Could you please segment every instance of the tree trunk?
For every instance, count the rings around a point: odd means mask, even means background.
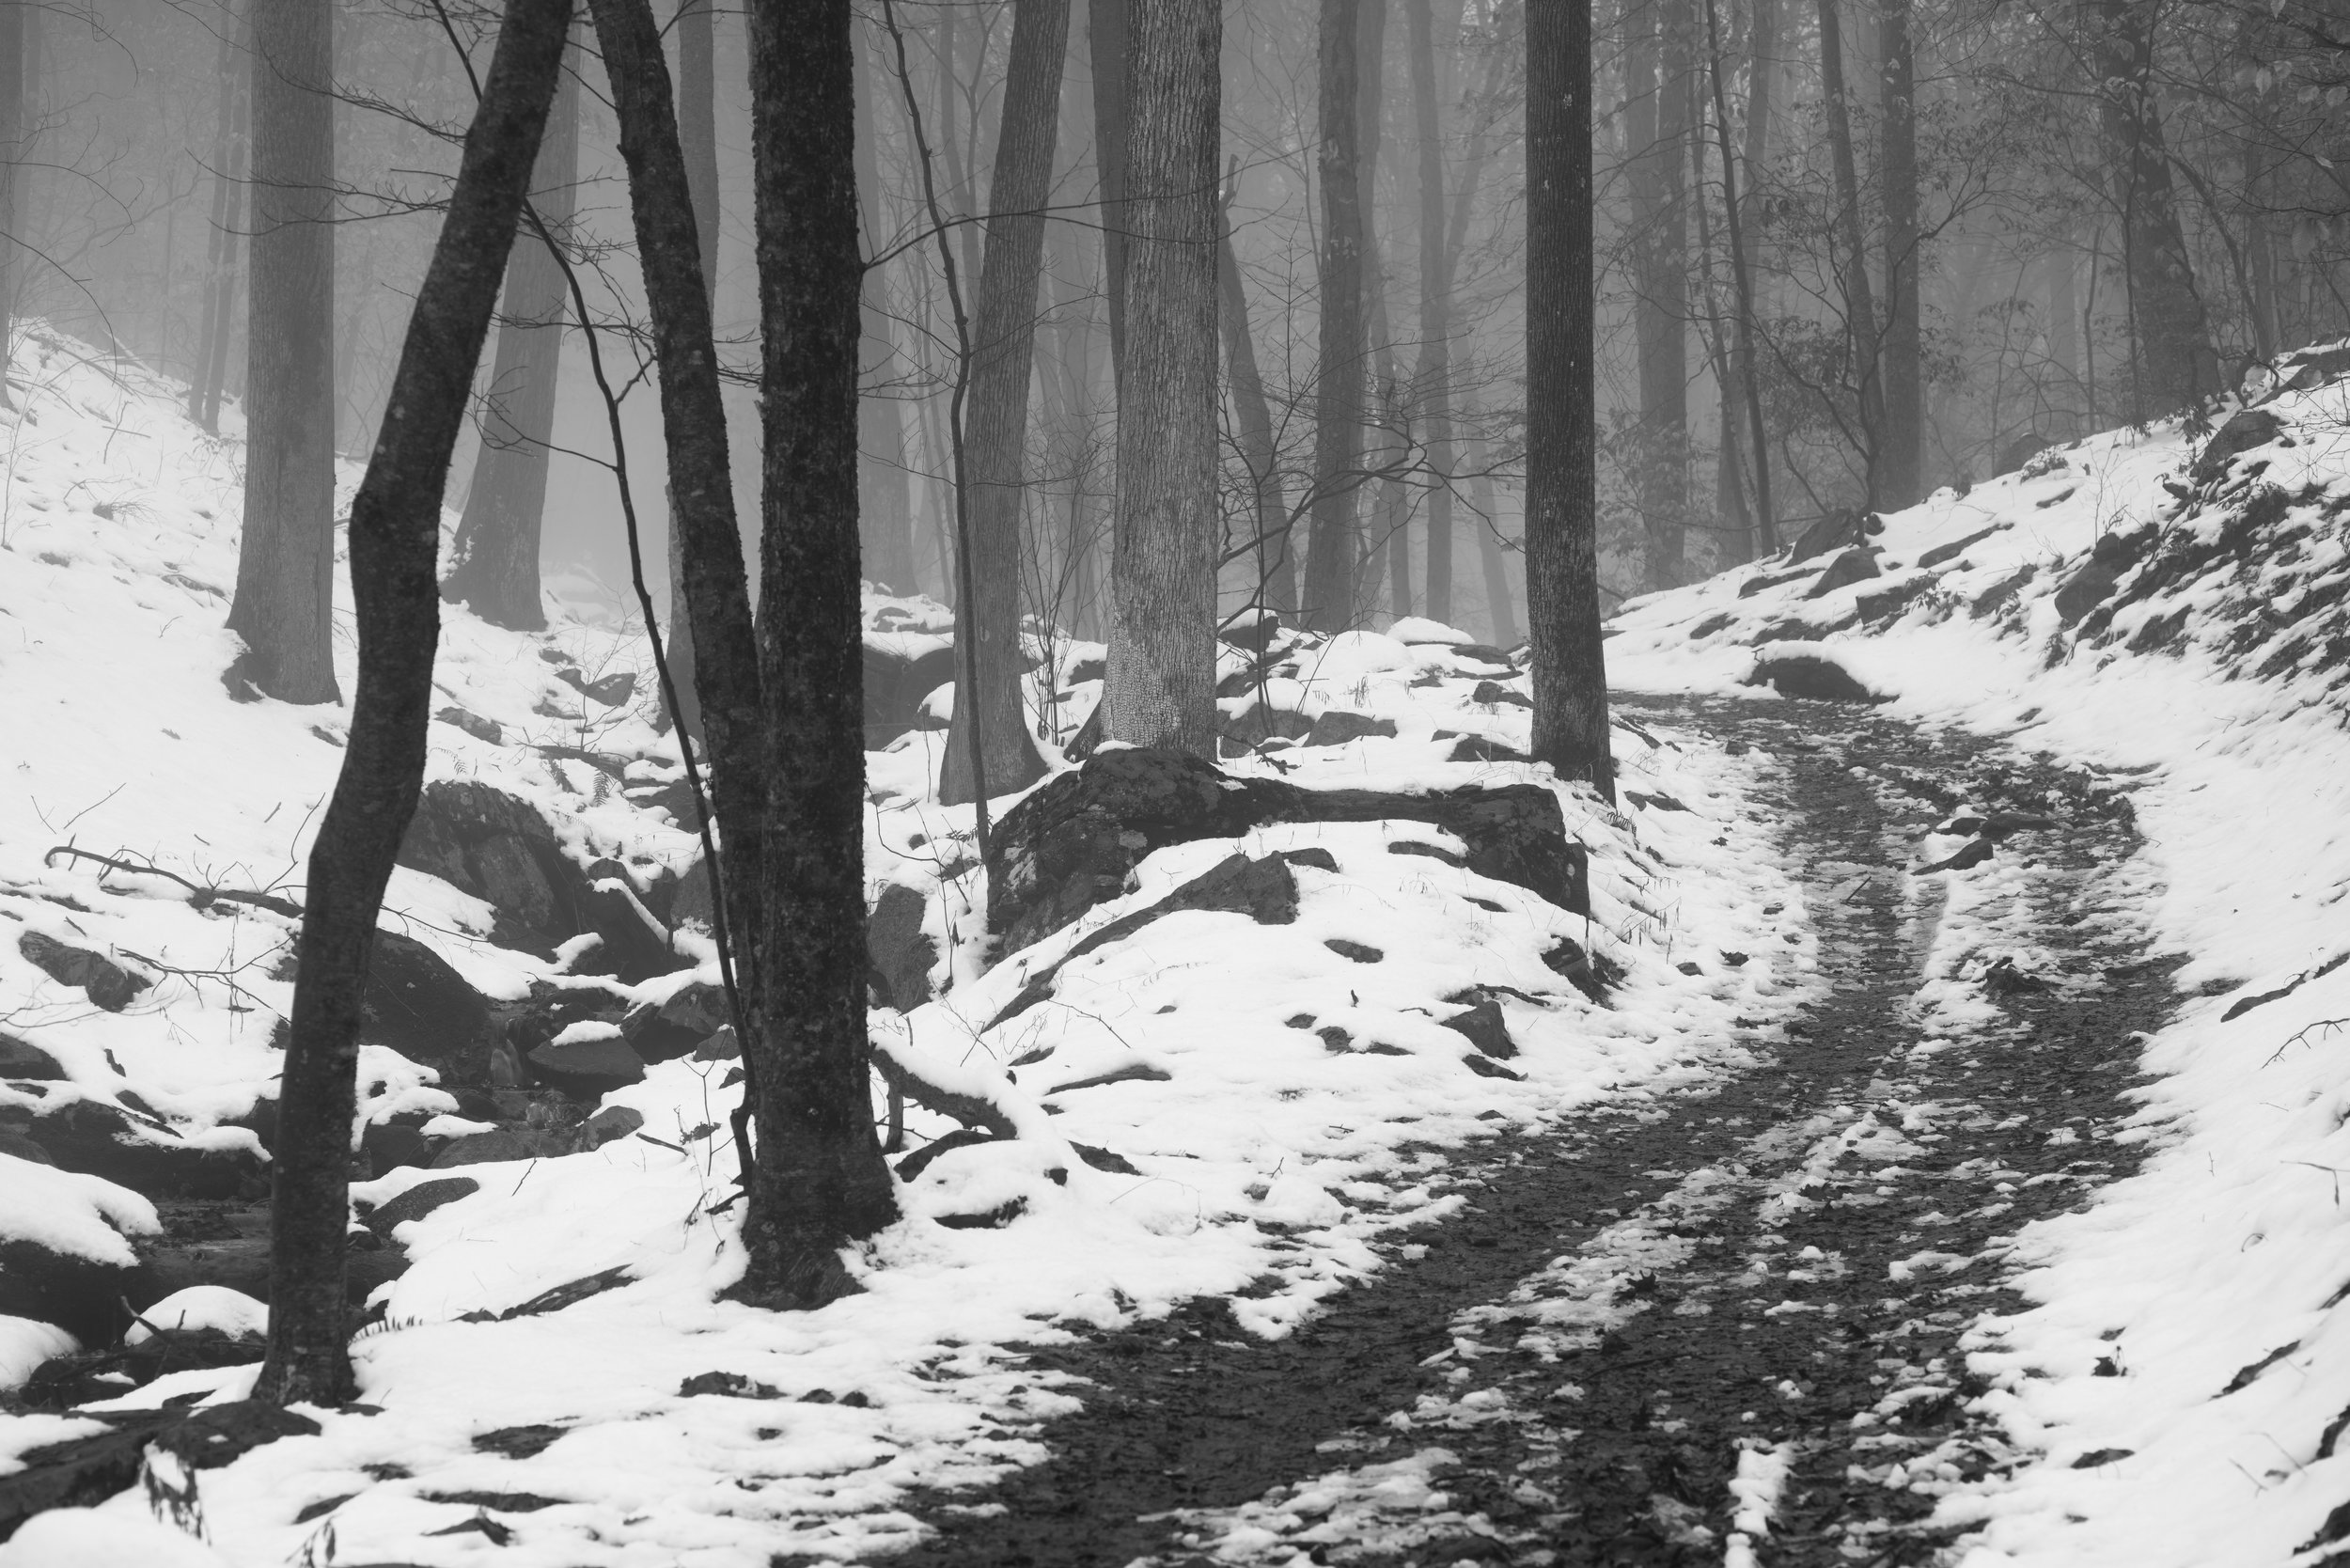
[[[1124,204],[1127,191],[1129,90],[1126,77],[1130,0],[1089,0],[1089,39],[1095,130],[1094,149],[1098,171],[1104,286],[1107,298],[1113,379],[1123,361],[1126,325],[1127,217]]]
[[[1272,416],[1256,352],[1246,287],[1230,228],[1229,208],[1237,188],[1236,175],[1219,209],[1219,258],[1220,320],[1240,456],[1248,472],[1253,502],[1252,516],[1257,535],[1257,600],[1265,607],[1283,613],[1294,613],[1295,588],[1286,503],[1278,471],[1278,457]]]
[[[1747,238],[1759,215],[1754,189],[1767,151],[1778,0],[1753,0],[1749,32],[1749,80],[1744,155],[1747,184],[1742,196],[1730,144],[1728,100],[1722,78],[1722,41],[1716,0],[1705,0],[1709,40],[1710,76],[1724,169],[1725,207],[1737,319],[1732,362],[1747,414],[1746,434],[1752,452],[1753,531],[1743,558],[1750,559],[1778,548],[1772,495],[1769,447],[1759,373],[1755,290],[1752,275],[1752,258]]]
[[[1355,618],[1354,582],[1359,547],[1355,499],[1364,401],[1365,332],[1363,303],[1364,220],[1359,174],[1358,0],[1320,0],[1318,38],[1320,144],[1318,165],[1324,221],[1320,262],[1319,368],[1315,399],[1315,462],[1306,575],[1300,605],[1304,625],[1330,633],[1345,628]]]
[[[1687,336],[1690,313],[1686,169],[1691,39],[1689,0],[1662,0],[1650,16],[1634,15],[1634,39],[1626,53],[1626,111],[1633,229],[1634,320],[1640,394],[1640,416],[1634,465],[1636,503],[1642,520],[1645,577],[1652,590],[1675,587],[1684,578],[1688,502]]]
[[[23,268],[17,238],[20,232],[19,169],[24,158],[25,6],[23,0],[8,0],[0,5],[0,356],[5,356],[12,346]],[[0,381],[0,406],[13,406],[4,383]],[[224,29],[224,55],[227,39]]]
[[[217,61],[218,87],[217,118],[210,166],[214,174],[211,227],[202,288],[202,305],[197,349],[190,370],[187,411],[189,418],[203,424],[209,433],[217,434],[216,426],[206,418],[206,393],[216,339],[221,329],[220,283],[226,270],[229,234],[229,194],[233,186],[229,155],[243,55],[235,51],[229,7],[224,3]],[[20,7],[11,7],[17,37],[17,51],[21,57],[23,19]],[[14,180],[10,172],[8,222],[13,228]]]
[[[894,392],[875,392],[872,384],[894,377],[896,353],[882,270],[874,266],[865,273],[861,377],[868,389],[860,395],[860,512],[865,576],[901,595],[916,591],[911,511],[901,404]],[[857,54],[857,154],[861,221],[866,254],[876,255],[885,242],[870,72],[864,50]]]
[[[2154,8],[2126,0],[2095,0],[2092,20],[2099,27],[2094,56],[2101,82],[2100,120],[2123,232],[2125,273],[2130,288],[2130,310],[2138,350],[2129,416],[2138,423],[2175,412],[2221,387],[2217,357],[2173,200],[2170,170],[2152,81]]]
[[[207,314],[214,325],[198,368],[202,405],[192,411],[208,433],[218,435],[220,408],[227,376],[234,331],[248,201],[246,190],[251,133],[252,8],[249,3],[239,24],[229,95],[222,109],[227,120],[227,152],[219,165],[225,193],[217,210],[224,215],[221,262],[210,284],[211,297]]]
[[[862,666],[857,503],[857,416],[862,273],[854,149],[854,0],[773,0],[750,8],[753,143],[762,352],[763,500],[760,675],[771,735],[767,835],[761,870],[760,1006],[753,1027],[761,1049],[752,1087],[758,1137],[744,1235],[749,1264],[736,1294],[766,1307],[817,1307],[854,1289],[839,1252],[896,1218],[893,1181],[874,1136],[866,1032]]]
[[[1217,510],[1217,178],[1222,23],[1218,0],[1133,0],[1125,76],[1129,94],[1127,350],[1119,384],[1118,463],[1108,668],[1104,698],[1107,737],[1146,746],[1175,746],[1213,760],[1216,754],[1215,664]]]
[[[1911,0],[1878,0],[1882,39],[1883,164],[1881,174],[1885,212],[1887,316],[1882,366],[1885,415],[1882,506],[1904,509],[1922,498],[1924,445],[1920,302],[1921,272],[1913,53],[1910,29]]]
[[[714,310],[721,212],[718,182],[715,105],[715,0],[682,0],[676,21],[679,41],[679,86],[671,123],[678,140],[697,241],[697,275],[703,285],[705,318]],[[677,705],[675,718],[683,738],[703,739],[703,728],[697,686],[696,642],[685,581],[685,551],[677,496],[672,494],[666,565],[670,611],[666,651]],[[647,290],[650,297],[656,286],[648,273]]]
[[[298,704],[339,701],[333,663],[334,507],[334,178],[331,0],[254,0],[254,232],[252,245],[245,497],[237,584],[227,625],[245,645],[226,677],[232,696],[258,695]]]
[[[1388,297],[1388,281],[1378,218],[1377,186],[1384,139],[1385,40],[1387,17],[1386,0],[1357,0],[1357,161],[1368,382],[1364,400],[1363,468],[1367,484],[1371,473],[1380,474],[1362,573],[1354,595],[1357,613],[1376,606],[1385,576],[1391,614],[1398,619],[1412,614],[1408,511],[1401,472],[1409,448],[1408,420],[1403,416]]]
[[[1531,754],[1565,778],[1588,781],[1611,803],[1614,790],[1597,577],[1590,16],[1585,4],[1535,4],[1527,12],[1527,444],[1526,539],[1534,707]]]
[[[1435,477],[1429,493],[1426,535],[1425,598],[1428,617],[1449,625],[1452,619],[1452,469],[1454,462],[1449,384],[1449,278],[1446,244],[1444,165],[1431,0],[1407,0],[1412,86],[1418,148],[1418,174],[1421,280],[1419,355],[1414,378],[1415,400],[1423,410],[1428,463]]]
[[[1864,466],[1864,508],[1873,509],[1880,504],[1885,426],[1881,384],[1878,372],[1879,342],[1873,291],[1869,272],[1842,55],[1839,0],[1818,0],[1821,61],[1838,211],[1838,225],[1845,256],[1843,273],[1846,334],[1857,399],[1857,444]]]
[[[361,1002],[382,897],[422,785],[439,618],[435,578],[440,509],[447,469],[555,86],[569,22],[570,0],[509,0],[443,227],[411,318],[385,418],[352,511],[351,550],[360,665],[347,750],[311,853],[274,1163],[268,1348],[256,1396],[279,1403],[340,1403],[354,1392],[348,1357],[344,1256]],[[265,49],[263,83],[293,63],[290,50]],[[256,35],[277,39],[273,17]]]
[[[540,591],[540,539],[562,346],[571,306],[562,266],[533,228],[526,226],[509,259],[497,344],[475,473],[455,539],[456,563],[444,586],[444,594],[494,624],[516,630],[541,630],[546,624]],[[549,237],[566,242],[575,211],[578,153],[577,74],[574,61],[559,86],[533,182],[532,204]]]
[[[973,600],[957,616],[957,636],[969,642],[973,657],[959,661],[958,686],[940,786],[942,803],[964,804],[981,792],[969,735],[978,727],[988,796],[1022,789],[1042,776],[1044,767],[1028,732],[1021,629],[1022,521],[1030,390],[1044,219],[1058,135],[1059,88],[1067,39],[1068,0],[1015,0],[1014,24],[990,193],[985,250],[972,338],[965,456],[970,558],[965,565]]]

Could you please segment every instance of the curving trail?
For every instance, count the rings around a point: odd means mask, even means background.
[[[1629,713],[1692,744],[1750,745],[1780,759],[1777,792],[1750,804],[1778,814],[1821,932],[1823,994],[1793,1022],[1757,1036],[1766,1065],[1663,1107],[1591,1114],[1545,1136],[1496,1139],[1459,1168],[1471,1207],[1288,1341],[1258,1342],[1236,1331],[1220,1301],[1034,1359],[1089,1381],[1085,1411],[1041,1431],[1054,1457],[980,1495],[932,1498],[922,1512],[941,1535],[894,1561],[912,1565],[1191,1563],[1919,1564],[1943,1560],[1956,1529],[1928,1522],[1937,1499],[2014,1462],[1972,1400],[1961,1339],[2018,1301],[2007,1286],[2015,1231],[2134,1168],[2135,1145],[2114,1142],[2136,1062],[2133,1034],[2161,1023],[2172,992],[2129,917],[2137,847],[2126,798],[2109,780],[1838,707],[1633,700]],[[1985,864],[1933,877],[1910,872],[1917,839],[1960,802],[2050,823],[2013,833]],[[1987,957],[2023,955],[1983,979]]]

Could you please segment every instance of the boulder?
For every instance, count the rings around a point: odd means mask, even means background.
[[[158,1120],[138,1118],[116,1104],[78,1097],[20,1121],[13,1114],[5,1126],[38,1148],[59,1168],[101,1176],[154,1199],[224,1199],[266,1192],[269,1168],[259,1154],[245,1149],[209,1149],[191,1144]]]
[[[1101,753],[1032,792],[1000,821],[989,845],[990,930],[1001,935],[1004,954],[1026,947],[1121,891],[1134,866],[1159,847],[1210,838],[1234,838],[1268,823],[1406,820],[1433,823],[1464,839],[1473,870],[1515,884],[1576,913],[1589,912],[1584,847],[1566,839],[1558,799],[1548,789],[1526,784],[1404,794],[1364,790],[1313,791],[1273,779],[1234,779],[1203,760],[1167,748],[1126,748]]]
[[[646,1063],[616,1030],[608,1035],[582,1034],[574,1038],[554,1040],[526,1052],[529,1064],[544,1081],[572,1094],[595,1095],[643,1081]]]
[[[1313,746],[1334,745],[1367,737],[1393,738],[1399,732],[1393,720],[1333,709],[1327,710],[1316,717],[1303,744]]]
[[[2100,537],[2087,558],[2057,591],[2052,600],[2063,625],[2071,628],[2113,594],[2122,575],[2135,566],[2154,541],[2155,529],[2149,527],[2124,532],[2110,532]]]
[[[1229,756],[1275,738],[1302,742],[1312,733],[1314,721],[1296,709],[1275,706],[1261,698],[1242,710],[1237,715],[1223,718],[1217,728],[1225,754]]]
[[[903,1011],[917,1007],[932,998],[930,974],[939,956],[937,941],[923,930],[929,901],[921,890],[902,884],[885,885],[869,914],[866,933],[871,986],[880,1004]]]
[[[394,1230],[402,1223],[425,1217],[439,1208],[479,1190],[480,1184],[472,1177],[446,1177],[420,1182],[368,1212],[362,1219],[369,1230],[388,1241]]]
[[[1844,588],[1881,575],[1874,547],[1857,545],[1842,551],[1831,559],[1818,579],[1805,595],[1805,599],[1818,599]]]
[[[557,1157],[575,1152],[575,1138],[560,1133],[535,1128],[502,1128],[494,1131],[472,1135],[453,1140],[432,1161],[431,1168],[451,1168],[468,1165]]]
[[[1517,1049],[1509,1033],[1497,999],[1481,992],[1473,990],[1449,999],[1471,1004],[1462,1011],[1438,1021],[1442,1026],[1462,1035],[1478,1051],[1489,1058],[1506,1059],[1517,1056]]]
[[[19,953],[62,984],[83,988],[92,1004],[107,1011],[121,1012],[139,993],[151,987],[153,982],[93,950],[75,947],[38,932],[27,932],[19,936]]]
[[[1745,683],[1751,685],[1769,684],[1783,697],[1836,701],[1873,703],[1888,699],[1859,682],[1843,666],[1831,659],[1812,653],[1782,652],[1759,656],[1754,670]]]
[[[438,710],[433,716],[437,721],[447,724],[491,745],[503,745],[503,727],[495,721],[472,713],[461,707],[452,705]]]
[[[61,1081],[69,1075],[55,1058],[47,1052],[14,1035],[0,1030],[0,1079]]]
[[[1797,563],[1839,550],[1861,544],[1868,535],[1882,529],[1881,522],[1872,528],[1874,519],[1856,510],[1844,508],[1831,508],[1798,536],[1787,557],[1791,563]]]
[[[865,745],[875,750],[918,726],[923,700],[941,685],[954,680],[954,649],[950,638],[935,635],[898,633],[870,635],[863,643],[863,684]]]
[[[401,933],[380,929],[375,935],[362,1004],[361,1042],[389,1046],[413,1059],[441,1065],[456,1076],[478,1081],[490,1028],[490,1004],[427,944]]]
[[[1260,608],[1238,613],[1219,630],[1219,638],[1224,644],[1261,656],[1269,649],[1283,630],[1279,618],[1274,611]]]
[[[565,666],[555,670],[556,679],[603,706],[616,707],[629,700],[634,694],[637,678],[634,672],[619,671],[591,681],[575,667]]]
[[[56,1252],[29,1239],[0,1241],[0,1316],[21,1317],[54,1324],[87,1345],[111,1344],[131,1323],[121,1304],[125,1297],[143,1294],[145,1269],[142,1264],[101,1261],[77,1254]]]
[[[2275,440],[2284,428],[2280,416],[2264,408],[2243,408],[2232,415],[2210,434],[2189,468],[2189,478],[2196,483],[2207,483],[2222,477],[2237,457]]]
[[[1930,548],[1920,555],[1917,563],[1918,567],[1930,569],[1958,558],[1974,545],[2013,526],[2010,523],[2000,523],[1953,541]]]
[[[1512,706],[1530,710],[1533,705],[1529,697],[1502,685],[1491,680],[1480,681],[1471,695],[1471,701],[1485,706]]]

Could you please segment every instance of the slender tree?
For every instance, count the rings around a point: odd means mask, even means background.
[[[863,377],[868,388],[860,397],[860,514],[864,543],[864,575],[901,594],[916,592],[913,526],[901,405],[897,397],[874,391],[871,384],[890,374],[896,353],[882,266],[869,264],[864,282]],[[885,243],[870,68],[866,50],[857,53],[858,128],[857,152],[861,227],[867,254],[876,254]]]
[[[1449,625],[1453,616],[1452,507],[1451,474],[1454,459],[1450,402],[1450,281],[1446,239],[1445,173],[1431,0],[1406,0],[1410,65],[1418,149],[1418,189],[1419,209],[1420,350],[1414,379],[1415,400],[1423,411],[1427,460],[1437,479],[1429,493],[1426,529],[1425,595],[1427,615]]]
[[[1687,342],[1690,315],[1686,132],[1689,123],[1691,38],[1689,0],[1662,0],[1633,14],[1634,34],[1625,59],[1633,232],[1631,238],[1640,411],[1634,471],[1637,506],[1642,519],[1645,576],[1651,589],[1678,586],[1684,572],[1688,478]]]
[[[1534,705],[1532,754],[1566,778],[1588,781],[1612,803],[1614,785],[1597,581],[1590,14],[1585,0],[1534,0],[1527,8],[1527,549]]]
[[[946,804],[968,802],[981,792],[969,734],[978,726],[989,796],[1023,788],[1042,775],[1043,763],[1028,735],[1020,595],[1021,541],[1029,403],[1046,204],[1058,135],[1059,88],[1067,41],[1068,0],[1016,0],[971,353],[965,469],[968,496],[971,602],[958,613],[957,635],[971,642],[974,656],[963,661],[939,792]]]
[[[1319,271],[1319,362],[1316,381],[1314,468],[1306,575],[1300,597],[1301,619],[1311,629],[1336,632],[1355,618],[1354,583],[1359,548],[1355,496],[1365,399],[1364,230],[1359,170],[1358,0],[1320,0],[1318,29],[1319,176],[1323,222]]]
[[[1747,238],[1751,218],[1751,183],[1767,148],[1773,50],[1775,46],[1778,0],[1753,0],[1749,23],[1747,121],[1744,153],[1749,194],[1741,197],[1737,161],[1731,150],[1727,90],[1724,86],[1721,26],[1716,0],[1704,0],[1709,49],[1709,76],[1723,169],[1724,205],[1736,311],[1736,328],[1731,361],[1744,402],[1752,464],[1752,533],[1739,557],[1747,559],[1778,549],[1778,541],[1772,495],[1768,440],[1756,345],[1756,306]],[[1731,390],[1725,384],[1721,396],[1729,400]]]
[[[439,618],[435,576],[440,509],[449,463],[558,72],[571,0],[510,0],[467,137],[448,212],[414,307],[382,429],[352,508],[350,540],[360,665],[348,747],[311,853],[274,1166],[268,1347],[256,1395],[280,1403],[341,1403],[354,1392],[348,1355],[344,1253],[349,1220],[348,1172],[355,1102],[356,1035],[381,900],[422,784]]]
[[[496,350],[482,423],[482,441],[454,544],[455,560],[443,592],[494,624],[526,631],[545,627],[539,557],[564,333],[571,306],[562,264],[548,246],[566,240],[575,210],[578,159],[578,95],[576,65],[566,69],[540,151],[530,201],[547,238],[525,237],[510,257]]]
[[[1857,445],[1864,463],[1863,501],[1871,509],[1880,504],[1885,425],[1882,384],[1879,374],[1880,337],[1867,250],[1844,68],[1840,0],[1818,0],[1819,46],[1837,209],[1837,230],[1844,252],[1840,273],[1843,288],[1846,337],[1857,398]]]
[[[0,358],[4,358],[13,339],[19,296],[23,284],[18,236],[20,231],[19,168],[24,158],[25,5],[23,0],[0,2]],[[0,381],[0,406],[12,406],[4,381]]]
[[[224,63],[213,168],[215,172],[212,243],[208,258],[202,333],[190,394],[190,414],[210,434],[218,435],[220,408],[229,366],[246,209],[246,180],[243,177],[250,142],[252,8],[249,3],[238,18],[223,10]],[[227,41],[233,19],[235,42]]]
[[[2100,123],[2123,233],[2130,317],[2138,352],[2134,360],[2130,416],[2140,421],[2176,411],[2221,385],[2205,307],[2198,291],[2173,195],[2170,162],[2153,85],[2154,8],[2126,0],[2095,0],[2091,15],[2099,94]]]
[[[1127,347],[1120,371],[1117,481],[1105,730],[1115,740],[1215,755],[1214,663],[1217,518],[1215,496],[1219,72],[1222,24],[1218,0],[1132,0],[1126,72],[1130,113],[1128,165]]]
[[[1128,149],[1128,88],[1126,79],[1130,0],[1089,0],[1088,29],[1095,133],[1094,141],[1103,241],[1104,291],[1107,298],[1113,379],[1123,357],[1125,336],[1127,224],[1125,209]]]
[[[758,1137],[744,1236],[749,1262],[739,1294],[774,1307],[816,1307],[853,1289],[839,1250],[896,1217],[893,1183],[873,1131],[867,1055],[863,860],[865,813],[857,498],[857,406],[862,278],[854,168],[854,0],[758,0],[749,14],[764,442],[760,668],[772,745],[761,883],[760,1028],[772,1053],[751,1085]]]
[[[1924,447],[1920,281],[1921,266],[1911,0],[1878,0],[1881,49],[1881,179],[1885,222],[1886,317],[1882,370],[1886,419],[1881,505],[1900,509],[1922,498]]]
[[[720,218],[717,163],[714,0],[682,0],[676,20],[679,63],[675,122],[697,240],[697,273],[706,299],[705,314],[714,309]],[[679,501],[673,493],[666,555],[666,576],[671,608],[667,648],[679,727],[685,736],[699,739],[704,735],[696,673],[697,658],[691,616],[686,611],[683,528],[678,517]],[[655,280],[647,273],[648,297],[669,279]]]
[[[1293,612],[1296,600],[1287,506],[1280,478],[1273,416],[1257,354],[1246,284],[1231,234],[1230,210],[1238,189],[1236,164],[1218,209],[1220,321],[1225,349],[1225,360],[1241,458],[1247,469],[1252,501],[1251,518],[1257,534],[1257,596],[1264,606],[1279,612]]]
[[[334,253],[333,7],[330,0],[253,0],[253,229],[248,339],[246,483],[236,588],[227,625],[244,644],[226,677],[229,693],[242,698],[253,694],[299,704],[339,700],[333,661],[335,432],[333,324]]]

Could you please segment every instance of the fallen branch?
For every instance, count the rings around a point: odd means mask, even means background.
[[[263,908],[291,918],[300,918],[303,913],[301,906],[288,900],[267,893],[206,886],[155,865],[99,854],[69,845],[55,846],[43,855],[43,867],[51,867],[58,855],[95,862],[124,873],[159,876],[195,893],[194,906],[202,909],[218,901]]]
[[[1018,1121],[1007,1108],[981,1095],[948,1089],[924,1076],[915,1066],[897,1056],[893,1043],[878,1037],[871,1041],[871,1063],[890,1089],[923,1107],[1006,1138],[1019,1137]]]

